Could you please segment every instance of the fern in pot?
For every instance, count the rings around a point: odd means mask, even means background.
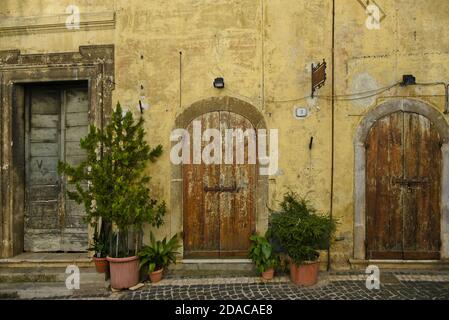
[[[167,241],[167,237],[162,240],[156,240],[153,234],[154,233],[150,233],[150,244],[142,248],[139,253],[140,261],[140,268],[147,267],[150,279],[152,283],[159,282],[162,278],[165,267],[166,268],[172,263],[176,263],[176,256],[178,253],[177,251],[180,247],[178,236],[174,235],[171,239]]]
[[[290,264],[290,276],[292,281],[298,285],[309,286],[316,284],[318,279],[320,250],[325,250],[329,248],[334,233],[336,229],[336,221],[330,217],[319,212],[305,199],[292,192],[288,192],[284,196],[283,200],[280,205],[281,209],[278,211],[272,211],[267,236],[277,249],[281,252],[287,254]]]
[[[119,103],[112,114],[108,124],[103,128],[90,127],[89,134],[80,142],[81,146],[87,153],[87,159],[75,168],[66,163],[60,163],[59,171],[69,177],[71,182],[76,185],[76,190],[67,195],[79,203],[84,203],[87,221],[92,220],[109,222],[110,228],[109,246],[107,259],[110,265],[111,287],[115,289],[125,289],[136,285],[139,281],[139,258],[137,254],[140,247],[143,224],[149,224],[158,228],[162,223],[166,208],[164,202],[160,202],[150,197],[149,181],[150,177],[145,173],[149,163],[155,161],[162,153],[162,145],[152,148],[145,141],[144,119],[135,121],[131,112],[124,112]],[[88,184],[88,189],[82,186]]]
[[[254,263],[257,269],[261,274],[262,278],[266,280],[272,280],[274,276],[275,268],[278,264],[278,257],[267,238],[262,236],[255,235],[250,236],[251,244],[249,251],[249,257]]]

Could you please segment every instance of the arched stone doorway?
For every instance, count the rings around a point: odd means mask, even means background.
[[[198,166],[188,165],[172,165],[171,190],[171,233],[183,232],[184,239],[183,254],[184,258],[239,258],[246,257],[249,243],[249,235],[254,232],[264,233],[268,223],[268,211],[266,206],[268,193],[268,177],[259,175],[256,165],[233,166],[225,165],[202,165]],[[266,129],[266,124],[262,115],[254,106],[241,100],[230,97],[222,97],[202,100],[192,105],[177,117],[175,124],[175,129],[186,129],[191,131],[193,122],[198,120],[204,124],[203,130],[209,127],[224,126],[234,130],[236,126],[242,129]],[[197,191],[193,193],[189,192],[192,188]]]
[[[367,114],[358,127],[355,138],[355,206],[354,235],[354,259],[392,259],[415,260],[444,259],[449,258],[449,126],[441,113],[431,106],[417,100],[401,99],[382,103]],[[384,209],[376,204],[386,205]],[[375,173],[376,168],[383,172]],[[432,157],[432,164],[427,158]]]

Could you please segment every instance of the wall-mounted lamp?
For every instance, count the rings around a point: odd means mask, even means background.
[[[401,84],[402,86],[415,85],[416,85],[416,78],[412,75],[403,75],[403,82]]]
[[[215,79],[213,84],[215,88],[219,89],[223,89],[225,87],[224,80],[224,79],[220,77]]]

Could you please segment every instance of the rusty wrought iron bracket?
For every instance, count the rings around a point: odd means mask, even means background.
[[[311,71],[311,79],[312,83],[311,88],[311,96],[313,99],[315,91],[324,86],[327,77],[326,72],[326,70],[327,64],[324,58],[322,63],[319,63],[315,66],[312,62]]]

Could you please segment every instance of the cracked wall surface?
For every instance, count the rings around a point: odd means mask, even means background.
[[[332,0],[227,0],[218,2],[209,0],[139,1],[135,0],[77,1],[86,23],[80,30],[62,31],[58,25],[72,1],[30,0],[3,0],[0,8],[0,50],[20,50],[21,54],[78,52],[79,46],[113,44],[115,48],[115,87],[111,99],[113,105],[119,102],[139,116],[138,105],[139,98],[149,107],[144,113],[150,145],[162,144],[166,152],[150,169],[154,195],[169,202],[181,201],[179,194],[172,194],[170,187],[171,167],[169,158],[170,132],[176,127],[176,118],[196,102],[215,97],[234,97],[252,105],[262,114],[268,128],[279,129],[279,172],[268,179],[267,205],[275,209],[284,192],[291,189],[307,196],[317,208],[325,212],[330,211],[332,134],[331,83],[335,80],[335,145],[333,215],[340,220],[336,241],[331,250],[332,263],[337,268],[348,268],[348,258],[353,258],[354,200],[354,136],[359,123],[367,113],[385,100],[401,97],[417,98],[442,113],[445,104],[442,86],[393,87],[374,96],[354,95],[360,92],[372,92],[398,83],[404,74],[412,74],[422,83],[449,81],[449,3],[445,0],[393,1],[377,0],[385,15],[377,31],[366,28],[367,13],[358,0],[335,0],[335,78],[332,80]],[[318,98],[310,99],[310,80],[311,64],[324,60],[328,65],[326,85],[317,92]],[[161,235],[179,232],[179,225],[171,220],[178,214],[169,209],[164,226],[157,232]],[[300,120],[293,118],[294,107],[307,107],[310,116]],[[212,79],[222,76],[227,86],[222,90],[213,89]],[[46,28],[22,28],[29,21]],[[54,16],[32,20],[24,18]],[[309,145],[312,136],[314,141],[311,151]],[[114,12],[113,18],[107,12]],[[1,22],[7,16],[7,22]]]

